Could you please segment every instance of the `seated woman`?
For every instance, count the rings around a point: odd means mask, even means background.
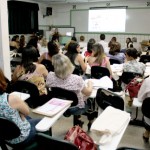
[[[36,105],[41,105],[48,101],[49,99],[48,93],[45,84],[45,80],[48,74],[48,72],[44,65],[40,64],[37,63],[38,58],[37,57],[37,53],[36,49],[32,46],[28,46],[24,49],[23,50],[22,55],[22,59],[21,64],[16,67],[12,76],[12,82],[14,82],[18,80],[23,80],[28,81],[35,84],[37,87],[39,91],[39,93],[41,97],[41,101],[36,103],[38,104]]]
[[[127,49],[126,52],[126,58],[127,62],[123,64],[123,71],[126,72],[133,72],[138,73],[142,75],[144,74],[146,66],[145,65],[145,64],[136,60],[138,55],[138,51],[134,48],[129,48],[131,49]]]
[[[87,60],[89,64],[91,67],[94,66],[98,66],[105,67],[109,70],[110,74],[111,75],[112,75],[112,71],[111,71],[109,59],[104,52],[103,46],[101,44],[97,43],[95,45],[94,43],[92,50],[92,54]]]
[[[121,62],[119,63],[124,63],[125,58],[125,54],[124,53],[120,53],[121,47],[120,43],[118,42],[112,42],[110,46],[110,49],[108,54],[106,55],[111,59],[119,60]]]
[[[64,88],[64,89],[72,91],[76,93],[78,98],[78,102],[77,106],[73,107],[70,111],[71,114],[76,115],[80,115],[84,113],[88,108],[86,102],[86,97],[90,95],[92,91],[92,83],[90,80],[87,85],[88,86],[85,86],[84,81],[80,76],[73,74],[72,74],[74,70],[74,67],[69,58],[63,54],[57,54],[52,57],[52,61],[54,68],[54,72],[49,72],[48,76],[47,77],[46,84],[48,88],[55,87],[57,87]],[[79,123],[80,125],[80,121],[79,119]]]
[[[91,40],[90,38],[87,44],[87,51],[84,53],[85,57],[91,56],[92,52],[92,48],[93,44],[97,43],[96,42],[95,39],[91,38]]]
[[[150,97],[150,83],[149,85],[150,81],[150,77],[149,77],[145,79],[142,84],[138,93],[138,100],[141,102],[143,102],[144,99],[148,97]],[[149,140],[150,134],[150,130],[146,129],[143,135],[143,138],[145,142],[148,142]],[[150,126],[150,119],[146,117],[144,117],[145,122]]]
[[[35,140],[36,130],[35,128],[36,124],[41,120],[39,119],[32,119],[25,116],[29,115],[29,109],[25,102],[22,101],[18,96],[11,94],[10,95],[6,93],[7,84],[3,73],[1,69],[0,70],[0,117],[3,117],[14,122],[17,125],[21,132],[20,136],[14,139],[7,141],[7,142],[11,144],[24,147],[25,146],[29,144]],[[22,149],[21,147],[19,148]]]
[[[75,69],[78,69],[81,75],[82,74],[86,71],[86,67],[87,67],[86,63],[84,63],[84,60],[80,53],[80,45],[79,44],[75,42],[76,43],[71,43],[69,44],[67,53],[64,55],[68,56],[68,57],[71,61],[72,63],[75,67]]]
[[[48,52],[43,53],[40,57],[39,59],[39,63],[41,63],[43,59],[45,59],[51,61],[52,61],[52,56],[58,53],[59,51],[59,49],[56,43],[54,42],[50,42],[52,41],[48,42],[47,46],[48,48]]]

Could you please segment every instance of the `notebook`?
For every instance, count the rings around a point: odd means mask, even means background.
[[[65,100],[57,98],[52,98],[52,99],[48,101],[48,102],[41,106],[37,108],[32,110],[35,114],[36,113],[47,116],[52,117],[58,113],[62,110],[64,109],[72,103],[73,102],[69,100]]]

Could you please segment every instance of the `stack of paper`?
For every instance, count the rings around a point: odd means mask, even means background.
[[[99,134],[100,138],[99,144],[104,144],[111,141],[112,140],[112,136],[120,133],[124,128],[129,121],[130,119],[130,114],[124,111],[114,108],[110,106],[108,106],[102,113],[93,123],[91,127],[91,131],[94,133]]]
[[[113,83],[111,79],[107,76],[105,76],[99,79],[90,79],[85,80],[86,85],[88,81],[89,80],[91,80],[93,84],[93,88],[97,89],[100,88],[107,88],[105,89],[111,88],[112,90],[113,86]]]
[[[32,110],[35,114],[36,113],[47,116],[51,117],[55,115],[60,112],[60,111],[64,109],[69,105],[71,105],[72,101],[68,100],[65,100],[56,98],[52,98],[52,99],[43,105],[37,108]]]

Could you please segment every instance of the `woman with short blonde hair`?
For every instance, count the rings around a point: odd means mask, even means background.
[[[73,74],[72,73],[74,69],[74,65],[73,65],[68,57],[62,54],[57,54],[52,57],[52,63],[54,66],[54,72],[49,72],[49,73],[46,80],[46,84],[48,88],[55,87],[57,87],[71,91],[75,93],[77,93],[76,94],[78,98],[78,103],[77,105],[70,108],[69,111],[70,111],[72,115],[80,115],[86,112],[88,108],[86,101],[88,95],[89,97],[92,91],[92,83],[90,80],[87,84],[87,86],[85,86],[85,83],[81,76],[80,76]],[[77,122],[78,125],[81,125],[82,123],[83,122],[79,119]]]
[[[54,55],[52,58],[52,63],[54,67],[54,69],[56,76],[57,76],[62,79],[68,78],[66,77],[73,73],[75,67],[74,66],[68,58],[68,57],[62,54],[57,54],[59,55]]]

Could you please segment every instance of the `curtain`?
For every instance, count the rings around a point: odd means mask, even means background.
[[[39,31],[38,30],[38,12],[39,8],[38,4],[24,2],[16,1],[8,1],[8,14],[9,30],[9,34],[28,34]]]

